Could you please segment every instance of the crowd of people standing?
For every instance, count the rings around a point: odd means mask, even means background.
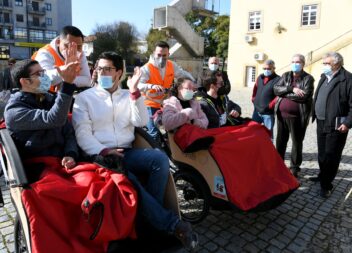
[[[163,121],[167,131],[188,123],[204,129],[240,125],[248,119],[243,118],[240,106],[228,98],[231,88],[226,72],[219,70],[219,58],[210,56],[208,67],[196,78],[169,59],[169,44],[163,41],[158,42],[147,64],[140,68],[136,68],[133,76],[128,81],[128,89],[121,89],[121,79],[124,73],[123,59],[114,52],[105,52],[100,55],[93,72],[89,70],[87,59],[82,51],[83,35],[79,29],[70,25],[62,29],[61,35],[39,50],[31,59],[18,62],[9,61],[9,66],[12,70],[13,82],[9,81],[7,69],[2,76],[2,90],[7,90],[17,87],[20,91],[13,94],[7,104],[4,117],[8,128],[18,147],[22,157],[50,155],[60,157],[62,165],[67,168],[73,168],[79,159],[78,146],[92,162],[96,156],[113,156],[130,171],[129,178],[138,190],[143,215],[158,229],[173,234],[189,249],[195,248],[198,242],[197,236],[190,224],[179,219],[178,215],[163,207],[164,194],[169,171],[169,159],[163,152],[153,149],[146,151],[133,148],[134,128],[146,126],[150,135],[157,141],[161,138],[154,123],[153,116],[160,108],[164,107]],[[263,73],[258,76],[252,94],[253,109],[252,119],[267,128],[273,141],[275,135],[277,151],[284,161],[288,141],[291,136],[292,148],[290,160],[290,170],[297,178],[301,170],[303,143],[307,126],[311,120],[317,123],[317,137],[319,174],[310,180],[321,183],[320,195],[325,198],[329,197],[333,189],[333,181],[336,176],[349,129],[352,125],[352,74],[343,67],[343,58],[338,52],[329,52],[322,57],[323,65],[321,77],[314,90],[314,77],[304,70],[305,64],[305,57],[299,53],[292,56],[291,69],[280,76],[275,72],[275,62],[267,59],[263,65]],[[147,173],[149,177],[147,184],[142,186],[134,174]],[[90,88],[78,94],[73,102],[73,92],[78,87]],[[164,101],[165,92],[170,89],[173,96]],[[66,118],[72,105],[72,125]],[[272,129],[277,121],[277,133]]]

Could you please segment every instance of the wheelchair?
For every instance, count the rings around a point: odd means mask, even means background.
[[[21,197],[21,192],[25,189],[30,189],[30,184],[24,167],[22,163],[16,147],[7,129],[0,129],[0,146],[2,153],[0,160],[6,183],[10,190],[10,198],[16,210],[16,217],[14,227],[14,236],[15,252],[17,253],[32,252],[31,247],[31,238],[29,221]],[[166,187],[164,206],[167,208],[180,215],[176,190],[172,174],[170,172],[169,176],[167,188]],[[143,130],[139,128],[135,128],[135,140],[132,147],[143,148],[155,148],[156,145],[148,134]],[[133,252],[128,250],[123,251],[119,249],[118,251],[114,250],[114,249],[118,248],[112,241],[109,246],[108,252]]]

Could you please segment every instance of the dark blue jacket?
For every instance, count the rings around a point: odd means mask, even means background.
[[[60,92],[56,95],[48,93],[42,96],[32,93],[24,92],[20,91],[12,95],[5,109],[5,119],[6,125],[18,148],[22,159],[41,156],[54,156],[59,157],[70,156],[76,159],[78,156],[78,149],[73,128],[70,122],[67,121],[67,117],[72,101],[72,96],[75,86],[73,85],[64,83]]]

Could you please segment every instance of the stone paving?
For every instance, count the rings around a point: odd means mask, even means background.
[[[334,189],[330,198],[324,199],[319,196],[320,185],[309,181],[307,177],[318,174],[316,134],[315,136],[315,124],[309,124],[304,144],[302,170],[299,176],[300,188],[296,191],[281,205],[274,210],[260,213],[242,213],[231,211],[211,211],[209,216],[199,224],[195,225],[195,230],[200,234],[200,248],[197,252],[204,253],[216,252],[221,253],[252,252],[272,252],[295,253],[302,252],[333,253],[337,252],[352,253],[352,138],[350,133],[347,141],[338,173],[334,183]],[[6,204],[4,208],[0,208],[0,253],[14,252],[13,224],[15,213],[2,178],[0,182]],[[252,108],[250,101],[251,89],[246,88],[234,91],[233,100],[242,106],[244,116],[251,116]],[[286,159],[289,159],[290,149],[289,142]],[[182,253],[186,250],[175,250],[174,253]]]

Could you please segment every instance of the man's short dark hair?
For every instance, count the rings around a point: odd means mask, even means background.
[[[168,43],[164,41],[159,41],[155,44],[155,48],[158,47],[165,48],[169,49],[170,48]]]
[[[30,76],[30,68],[35,65],[38,64],[39,64],[38,61],[30,59],[25,59],[27,60],[22,60],[17,62],[11,70],[11,76],[13,80],[14,83],[19,87],[21,87],[20,79],[23,78],[29,78]]]
[[[66,35],[71,35],[75,37],[82,37],[80,38],[84,39],[84,36],[80,29],[76,28],[78,27],[72,26],[66,26],[62,28],[60,35],[61,38],[65,38],[68,36]]]
[[[202,77],[201,78],[201,82],[202,86],[206,89],[207,92],[210,88],[210,85],[213,84],[215,85],[217,82],[217,76],[221,76],[221,72],[217,71],[205,70]]]
[[[109,60],[112,61],[113,64],[116,69],[116,71],[121,70],[123,71],[124,69],[123,58],[119,55],[116,53],[112,51],[106,51],[108,52],[104,52],[99,55],[97,62],[101,59]]]

